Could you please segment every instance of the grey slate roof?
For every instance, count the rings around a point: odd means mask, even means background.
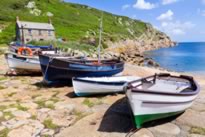
[[[52,24],[47,23],[43,23],[29,22],[21,21],[17,21],[17,24],[20,29],[23,25],[23,28],[30,29],[35,29],[50,30],[54,30],[54,28]]]

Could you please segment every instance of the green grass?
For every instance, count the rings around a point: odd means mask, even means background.
[[[55,94],[52,95],[52,98],[56,98],[57,96],[60,92],[59,91],[55,91]]]
[[[73,123],[75,123],[81,119],[88,115],[89,114],[84,113],[80,111],[75,110],[71,113],[76,116],[75,122]]]
[[[41,10],[42,14],[39,16],[35,16],[30,14],[29,9],[25,8],[25,6],[28,2],[28,0],[0,0],[0,27],[3,26],[4,28],[2,33],[0,33],[0,43],[8,43],[15,38],[15,17],[19,16],[21,20],[39,22],[48,22],[48,17],[44,15],[48,12],[50,12],[55,15],[51,18],[56,31],[56,36],[66,39],[68,41],[78,41],[83,43],[87,43],[89,38],[95,38],[96,40],[95,46],[97,44],[98,35],[99,29],[99,20],[101,17],[101,11],[84,5],[75,4],[63,2],[60,0],[51,0],[49,4],[47,0],[35,0],[37,8]],[[138,37],[147,30],[147,25],[143,22],[138,20],[134,20],[127,17],[114,15],[108,12],[104,12],[103,19],[104,28],[103,39],[104,41],[107,40],[115,41],[126,38],[133,38]],[[127,29],[132,29],[135,35],[131,35]],[[122,23],[121,25],[119,22],[120,18]]]
[[[53,97],[48,100],[55,102],[53,103],[56,103],[60,101],[60,99],[56,97]]]
[[[7,137],[10,130],[7,128],[6,128],[0,131],[0,137]]]
[[[48,100],[39,100],[34,102],[37,104],[38,104],[38,108],[46,108],[55,109],[55,108],[54,104],[50,104],[46,105],[46,101]]]
[[[38,108],[42,108],[46,107],[45,102],[47,101],[43,100],[39,100],[34,102],[37,104],[38,104]]]
[[[0,50],[0,55],[3,55],[4,53],[4,51],[2,50]],[[1,46],[1,45],[0,44],[0,46]]]
[[[49,104],[44,106],[46,106],[46,107],[51,109],[55,109],[55,108],[54,104]]]
[[[44,123],[45,128],[52,129],[57,129],[59,127],[57,125],[53,123],[51,119],[47,119],[43,121],[43,125]]]
[[[8,87],[5,87],[0,85],[0,90],[6,89]]]
[[[27,111],[29,109],[26,107],[24,107],[20,105],[18,105],[17,108],[18,110]]]
[[[3,105],[0,106],[0,111],[2,111],[8,108],[7,106]]]
[[[192,127],[189,132],[192,134],[196,134],[205,135],[205,128],[197,127]]]
[[[37,116],[36,115],[32,115],[31,118],[33,120],[37,120]]]
[[[18,103],[17,104],[13,104],[9,105],[9,107],[13,107],[19,109],[17,110],[27,111],[29,108],[23,106]]]
[[[95,104],[87,98],[85,100],[84,98],[83,104],[91,108],[91,106],[92,108]]]
[[[5,112],[3,113],[4,115],[5,120],[7,116],[8,117],[7,120],[10,119],[14,118],[15,116],[11,113],[13,112]]]
[[[69,41],[65,42],[61,42],[47,41],[33,41],[29,42],[29,44],[36,45],[52,45],[66,51],[68,51],[68,49],[76,50],[85,51],[89,53],[92,51],[96,51],[96,46],[91,45],[80,42]]]
[[[3,81],[9,79],[6,77],[0,77],[0,81]],[[1,51],[0,53],[1,55]]]
[[[92,107],[96,105],[100,105],[104,103],[103,102],[101,99],[96,100],[98,101],[93,102],[91,101],[87,98],[85,99],[84,100],[82,103],[87,106],[91,108]]]
[[[12,97],[14,95],[18,93],[15,92],[14,92],[7,94],[8,97]]]
[[[98,105],[102,105],[103,103],[104,102],[100,99],[99,98],[95,104]]]
[[[41,137],[51,137],[48,135],[44,135]]]
[[[42,96],[39,94],[34,94],[36,95],[32,95],[31,98],[34,99],[37,97]]]

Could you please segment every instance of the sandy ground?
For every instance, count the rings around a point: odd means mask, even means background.
[[[141,137],[178,137],[185,136],[198,137],[205,136],[205,79],[201,76],[194,76],[201,86],[201,92],[194,103],[191,108],[181,115],[177,117],[160,120],[148,123],[146,126],[138,131],[132,132],[133,128],[133,124],[128,107],[127,101],[124,94],[117,94],[100,96],[84,97],[76,97],[73,92],[73,88],[70,86],[56,87],[47,87],[42,84],[42,76],[11,76],[13,77],[4,76],[8,68],[4,58],[1,54],[0,59],[0,132],[0,136],[4,134],[11,137],[49,136],[66,137],[122,137],[126,136]],[[127,75],[134,75],[143,77],[166,71],[152,68],[142,67],[127,64],[123,73]],[[171,72],[176,75],[179,73]]]

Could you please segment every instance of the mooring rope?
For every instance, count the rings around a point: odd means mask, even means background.
[[[141,129],[142,128],[133,128],[124,136],[126,137],[130,137],[135,134],[135,133]]]
[[[48,69],[50,62],[52,62],[54,58],[50,57],[49,58],[49,59],[45,72],[43,79],[44,83],[46,81],[46,77]]]

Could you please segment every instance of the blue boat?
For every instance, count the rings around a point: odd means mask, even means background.
[[[69,58],[61,56],[62,57],[53,57],[53,55],[39,55],[39,58],[42,72],[44,77],[44,81],[48,84],[57,83],[62,83],[66,82],[71,81],[73,77],[95,77],[112,76],[117,74],[123,71],[124,69],[124,62],[117,60],[109,59],[111,60],[101,60],[100,56],[102,43],[101,45],[101,43],[102,37],[101,39],[102,29],[102,19],[104,18],[101,18],[100,27],[98,51],[98,59],[96,60],[89,60],[82,58],[84,59]]]
[[[48,84],[55,83],[59,83],[71,81],[73,77],[97,77],[108,76],[112,76],[121,72],[124,70],[124,62],[117,60],[101,60],[100,63],[96,60],[77,59],[75,58],[58,57],[54,57],[51,55],[39,55],[39,58],[42,72],[44,77],[44,81]]]

